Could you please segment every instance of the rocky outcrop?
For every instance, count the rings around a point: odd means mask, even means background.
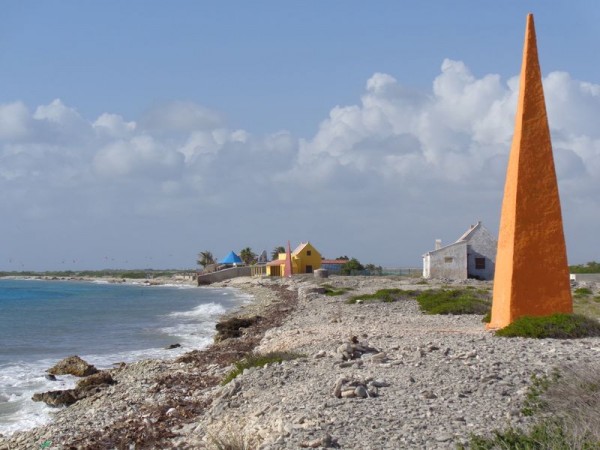
[[[72,389],[50,391],[42,393],[35,393],[32,397],[32,401],[41,401],[52,407],[68,406],[73,404],[82,399],[101,391],[104,388],[115,383],[114,379],[108,371],[101,371],[84,378],[78,381],[76,388]]]
[[[74,356],[70,356],[60,361],[46,372],[52,375],[72,375],[80,377],[88,376],[97,373],[98,371],[95,366],[91,365],[76,355]]]
[[[102,386],[106,386],[111,385],[115,383],[109,371],[100,371],[81,380],[77,384],[77,390],[82,391],[86,390],[92,387]]]
[[[262,318],[259,316],[255,316],[251,317],[234,317],[220,322],[216,324],[217,333],[214,339],[216,343],[230,338],[239,338],[242,334],[242,329],[250,327],[259,321]]]
[[[53,407],[68,406],[78,401],[79,399],[77,394],[76,389],[71,389],[67,390],[62,390],[50,391],[42,393],[35,393],[32,397],[32,401],[40,401],[44,402],[48,405]]]

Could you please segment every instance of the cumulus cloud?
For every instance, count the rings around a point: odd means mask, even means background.
[[[503,80],[495,73],[476,78],[464,62],[445,60],[427,92],[401,85],[391,74],[376,73],[366,81],[364,93],[355,105],[334,105],[313,136],[301,139],[284,130],[262,136],[254,135],[250,130],[230,129],[220,113],[190,102],[173,102],[154,107],[135,122],[109,112],[89,121],[59,99],[30,111],[21,101],[0,106],[0,187],[5,195],[0,200],[4,218],[9,210],[15,224],[20,219],[61,223],[67,215],[92,228],[89,218],[106,221],[102,233],[109,233],[115,224],[147,228],[149,236],[178,237],[185,243],[205,233],[228,246],[231,239],[255,239],[258,245],[278,245],[286,239],[320,239],[320,247],[331,256],[352,252],[374,262],[393,265],[418,262],[418,255],[428,250],[435,237],[456,238],[470,222],[482,218],[494,232],[497,224],[508,154],[511,143],[518,89],[518,77]],[[600,85],[573,79],[568,73],[554,72],[545,76],[544,84],[563,204],[567,213],[568,242],[575,256],[584,255],[588,246],[575,233],[593,232],[585,225],[591,216],[600,214],[600,132],[594,121],[600,114]],[[178,223],[170,230],[164,223]],[[586,204],[584,213],[577,210]]]
[[[191,102],[181,101],[175,101],[156,106],[148,111],[141,120],[141,126],[151,132],[191,132],[199,130],[208,130],[216,128],[222,124],[222,120],[219,114],[214,111]]]
[[[132,121],[127,123],[120,115],[104,113],[99,117],[96,120],[93,124],[93,128],[99,133],[112,138],[124,138],[132,135],[136,128],[136,123]]]
[[[21,102],[15,102],[13,103],[0,105],[0,139],[8,141],[18,140],[27,136],[30,125],[30,114],[26,106]]]

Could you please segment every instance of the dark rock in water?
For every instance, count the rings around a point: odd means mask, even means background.
[[[46,374],[45,377],[48,380],[53,381],[57,381],[56,377],[54,375],[50,374]]]
[[[108,371],[101,371],[84,378],[79,381],[75,389],[59,390],[40,393],[35,393],[32,398],[33,401],[43,401],[48,405],[53,407],[68,406],[86,397],[102,391],[106,386],[116,383]]]
[[[259,316],[255,316],[251,317],[243,318],[236,317],[224,320],[216,324],[217,333],[214,339],[217,342],[230,338],[239,338],[242,334],[241,328],[247,328],[258,322],[262,318]]]
[[[68,390],[64,390],[50,391],[42,393],[35,393],[32,398],[33,401],[44,401],[47,405],[55,407],[71,405],[79,400],[75,389],[70,389]]]
[[[166,347],[166,349],[171,349],[180,348],[181,346],[181,344],[177,343],[173,344],[172,344]]]
[[[93,386],[110,385],[115,384],[115,382],[111,375],[108,371],[100,371],[81,380],[77,383],[76,389],[86,389]]]
[[[52,375],[63,375],[68,374],[81,377],[88,376],[98,372],[98,371],[94,366],[89,364],[77,356],[70,356],[60,361],[46,372]]]

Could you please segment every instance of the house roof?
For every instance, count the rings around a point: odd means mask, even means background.
[[[435,253],[439,251],[444,250],[450,247],[466,243],[471,237],[474,232],[478,229],[482,227],[481,221],[478,221],[476,225],[471,225],[469,229],[463,233],[463,235],[455,242],[442,247],[425,253],[423,256]]]
[[[241,259],[235,252],[231,251],[230,252],[230,253],[218,263],[223,264],[239,264],[244,262]]]
[[[285,259],[276,259],[278,260],[273,260],[267,263],[266,265],[269,266],[276,266],[285,265],[286,261]]]
[[[479,220],[476,225],[471,225],[471,226],[456,242],[466,241],[469,240],[470,236],[476,229],[481,228],[482,224]]]
[[[307,243],[301,243],[293,250],[291,254],[294,255],[296,255],[302,251],[309,243],[310,242],[305,242]]]
[[[322,259],[321,264],[344,264],[348,262],[348,260],[342,259]]]

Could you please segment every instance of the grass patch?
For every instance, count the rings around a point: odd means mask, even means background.
[[[227,384],[241,374],[246,369],[254,367],[262,367],[271,363],[282,363],[280,362],[296,359],[304,355],[288,352],[270,352],[265,354],[259,354],[251,353],[241,360],[234,363],[234,369],[227,373],[227,374],[221,383],[222,386]]]
[[[336,288],[328,284],[324,284],[320,286],[325,289],[325,295],[330,296],[339,296],[351,291],[355,289],[351,287],[344,287]]]
[[[578,288],[574,290],[574,296],[577,297],[587,297],[593,294],[592,290],[588,288],[582,287],[584,288]]]
[[[548,449],[557,450],[571,450],[578,447],[573,447],[572,439],[567,436],[560,425],[552,421],[547,421],[534,425],[530,431],[524,431],[510,428],[505,431],[494,431],[493,436],[488,438],[476,436],[471,437],[468,448],[472,450],[544,450]],[[582,447],[582,448],[597,449],[597,446]]]
[[[485,314],[489,312],[491,304],[488,293],[480,293],[476,291],[464,289],[454,289],[450,290],[442,289],[440,290],[432,290],[422,291],[416,298],[423,312],[427,314]]]
[[[506,327],[501,329],[496,332],[497,336],[507,337],[546,338],[567,339],[589,337],[600,336],[600,324],[597,320],[578,314],[565,314],[559,313],[548,316],[540,317],[522,316]]]
[[[600,319],[600,294],[593,297],[589,296],[579,296],[573,295],[573,308],[575,313],[587,316],[593,318]]]
[[[383,289],[371,294],[365,294],[351,297],[346,302],[353,305],[359,301],[364,302],[393,302],[405,299],[416,299],[419,304],[422,311],[427,314],[485,314],[489,312],[491,305],[489,291],[480,292],[472,289],[442,289],[421,291],[397,289]]]
[[[213,450],[253,450],[257,446],[252,446],[248,440],[244,436],[242,431],[238,429],[234,429],[230,426],[225,429],[220,431],[218,435],[208,434],[212,445],[210,448]]]
[[[365,294],[351,297],[345,302],[349,304],[356,304],[359,300],[363,302],[394,302],[400,300],[400,299],[413,298],[417,292],[417,291],[399,289],[395,288],[396,289],[385,289],[379,290],[372,294]]]
[[[574,449],[591,450],[600,448],[600,416],[597,412],[597,406],[600,401],[600,362],[593,362],[580,366],[566,366],[548,376],[540,377],[532,377],[532,383],[529,388],[522,413],[540,418],[528,431],[509,428],[504,431],[494,431],[491,437],[471,436],[468,448],[477,450],[500,449],[544,450],[548,449],[569,450]]]

